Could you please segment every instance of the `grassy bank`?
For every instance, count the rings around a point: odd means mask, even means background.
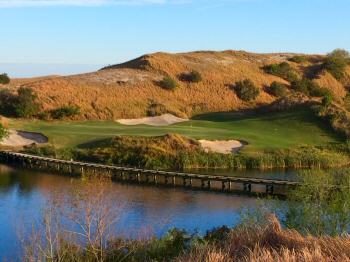
[[[189,138],[176,134],[168,134],[163,136],[153,137],[129,136],[119,136],[112,138],[105,139],[82,145],[78,148],[72,149],[61,149],[50,146],[42,147],[33,146],[24,148],[24,152],[32,154],[64,159],[68,160],[73,159],[86,162],[91,162],[122,166],[140,167],[141,168],[165,170],[181,170],[195,168],[248,169],[294,168],[331,168],[344,166],[349,164],[349,156],[344,149],[339,148],[338,150],[316,147],[299,147],[292,149],[274,149],[258,151],[254,152],[250,151],[241,152],[237,154],[224,154],[209,152],[205,151],[197,140]]]
[[[10,126],[17,129],[40,132],[49,137],[50,146],[43,148],[30,148],[25,151],[32,153],[54,157],[128,166],[133,166],[156,169],[168,169],[178,170],[190,168],[221,168],[244,169],[292,168],[319,167],[323,168],[343,166],[349,164],[349,153],[342,138],[332,131],[309,110],[298,110],[293,112],[273,113],[242,116],[236,113],[218,113],[199,116],[190,121],[164,127],[155,127],[142,125],[134,126],[126,126],[113,122],[52,122],[12,120]],[[195,139],[225,140],[232,139],[244,140],[248,143],[239,154],[227,155],[204,151]]]

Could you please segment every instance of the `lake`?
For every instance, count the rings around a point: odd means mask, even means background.
[[[248,196],[227,194],[211,192],[195,191],[179,188],[167,188],[126,184],[121,184],[110,182],[106,190],[106,195],[113,196],[113,207],[118,208],[123,207],[117,224],[118,232],[122,235],[128,237],[138,237],[142,234],[160,236],[171,228],[175,227],[192,232],[204,233],[209,229],[224,225],[232,226],[240,222],[240,213],[243,208],[255,207],[258,199]],[[19,260],[21,253],[21,240],[27,237],[33,225],[38,224],[42,219],[43,211],[49,199],[62,197],[72,192],[81,179],[35,171],[31,171],[0,165],[0,260]],[[280,171],[268,172],[254,171],[250,172],[237,172],[236,175],[243,176],[266,176],[270,178],[293,178],[293,174]]]

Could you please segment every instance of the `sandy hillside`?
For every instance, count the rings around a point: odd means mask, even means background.
[[[124,125],[142,125],[140,124],[155,126],[166,126],[171,125],[177,123],[188,121],[188,119],[185,119],[177,117],[171,114],[162,114],[164,115],[153,117],[149,117],[134,119],[120,119],[116,121]]]
[[[183,118],[189,118],[194,115],[201,113],[251,108],[273,102],[276,98],[264,91],[274,81],[288,83],[283,79],[265,73],[261,68],[265,65],[286,61],[294,54],[257,54],[240,51],[208,52],[202,52],[182,53],[178,54],[158,53],[147,55],[125,63],[108,67],[92,73],[61,77],[57,76],[13,81],[12,86],[27,86],[32,88],[36,91],[45,110],[55,109],[67,104],[78,105],[81,109],[80,119],[116,119],[138,118],[148,116],[150,108],[157,108],[157,115],[170,113]],[[247,103],[239,99],[233,90],[234,83],[247,78],[251,79],[261,90],[259,97],[254,101]],[[318,80],[321,85],[333,90],[340,96],[345,95],[345,88],[330,75],[325,73],[319,76]],[[157,84],[166,74],[178,80],[179,86],[175,91],[164,90]],[[198,83],[181,82],[179,75],[195,70],[202,75],[203,81]],[[290,62],[293,67],[302,73],[307,72],[307,68],[314,64],[301,65]],[[316,62],[318,56],[314,56]]]

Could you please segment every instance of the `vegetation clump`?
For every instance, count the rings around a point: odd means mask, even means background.
[[[171,77],[169,76],[167,76],[163,78],[164,79],[160,81],[159,84],[162,88],[168,90],[172,90],[176,89],[178,85],[176,81]]]
[[[295,81],[299,79],[299,77],[296,71],[291,67],[289,63],[285,62],[284,62],[277,64],[273,64],[265,66],[264,69],[265,72],[282,78],[290,82]]]
[[[78,106],[74,106],[70,105],[68,106],[64,106],[60,108],[56,109],[50,111],[50,114],[53,119],[60,119],[72,117],[80,114],[80,109]]]
[[[307,78],[302,78],[301,80],[295,81],[291,83],[292,89],[293,89],[298,92],[300,92],[308,96],[315,97],[319,97],[332,96],[332,94],[330,90],[329,89],[320,87],[316,82]]]
[[[348,93],[344,99],[344,105],[346,110],[350,112],[350,93]]]
[[[337,132],[341,134],[347,138],[350,138],[350,119],[346,110],[334,104],[330,104],[327,106],[313,106],[312,108],[316,115],[321,118],[325,121]]]
[[[6,89],[0,91],[0,108],[1,114],[7,116],[20,117],[25,118],[32,117],[38,114],[40,107],[39,103],[37,101],[37,96],[31,88],[26,87],[22,87],[18,89],[17,94],[15,94]]]
[[[259,88],[257,88],[251,80],[247,79],[244,80],[239,82],[238,81],[235,85],[235,91],[238,97],[242,100],[247,102],[252,100],[256,99],[260,92]]]
[[[10,79],[6,73],[2,73],[4,74],[0,74],[0,84],[4,84],[5,85],[10,83]]]
[[[200,73],[198,71],[194,70],[188,73],[184,73],[180,75],[180,80],[183,81],[195,83],[201,82],[202,81],[202,77]]]
[[[167,134],[167,135],[156,137],[145,137],[119,136],[109,139],[103,140],[92,145],[89,145],[84,149],[80,151],[79,160],[104,163],[126,166],[140,167],[165,170],[170,169],[183,169],[183,164],[181,161],[181,154],[188,153],[190,154],[201,150],[199,143],[195,140],[175,134]]]
[[[330,73],[338,80],[342,80],[345,76],[345,70],[347,65],[349,65],[350,61],[350,55],[348,51],[341,49],[337,49],[332,52],[328,54],[323,65],[324,69],[328,71]]]
[[[307,57],[303,55],[297,55],[295,56],[294,56],[288,59],[290,61],[296,63],[303,63],[307,61]]]
[[[269,93],[277,97],[282,97],[286,95],[287,93],[287,86],[282,83],[281,83],[274,81],[270,86],[268,92],[269,90]]]
[[[152,102],[149,106],[146,113],[148,114],[146,115],[151,117],[158,116],[159,116],[163,114],[168,113],[168,111],[165,105],[160,103],[154,102]]]

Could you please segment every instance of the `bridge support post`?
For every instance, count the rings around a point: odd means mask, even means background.
[[[271,195],[273,194],[274,190],[274,186],[272,185],[268,185],[267,183],[266,188],[266,194]]]
[[[252,187],[250,183],[245,183],[244,182],[243,187],[244,192],[248,193],[252,193],[251,192]]]
[[[222,181],[222,191],[225,191],[226,188],[225,181]]]
[[[185,188],[187,184],[186,177],[183,177],[183,185]]]

